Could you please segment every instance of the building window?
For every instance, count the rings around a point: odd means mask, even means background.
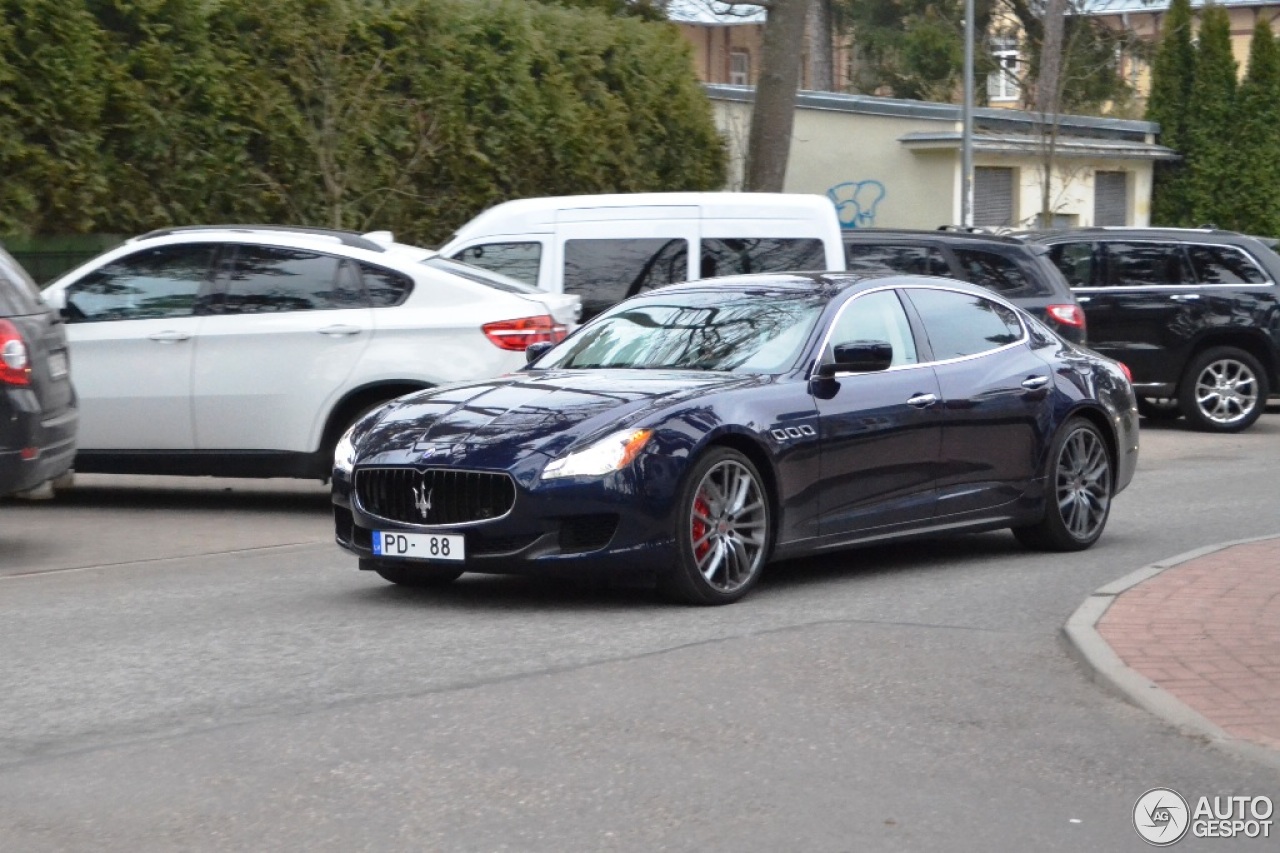
[[[975,167],[973,189],[974,196],[973,207],[973,223],[978,226],[995,227],[1007,227],[1014,224],[1016,210],[1014,193],[1015,189],[1014,170],[1010,168],[992,167]]]
[[[1094,211],[1093,224],[1099,226],[1127,226],[1128,190],[1127,171],[1096,171],[1094,178]]]
[[[1017,38],[996,37],[991,41],[992,57],[997,68],[989,73],[987,81],[988,102],[1000,102],[1017,101],[1021,94],[1019,71],[1020,58]]]
[[[729,84],[734,85],[750,85],[750,54],[744,50],[734,50],[729,53]]]

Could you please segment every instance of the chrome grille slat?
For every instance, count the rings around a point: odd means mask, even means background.
[[[388,467],[357,470],[355,480],[355,496],[360,507],[369,514],[392,521],[421,526],[452,526],[489,521],[505,516],[515,504],[515,488],[513,480],[505,473],[471,471],[437,468]],[[429,498],[430,508],[426,518],[421,517],[420,503]]]

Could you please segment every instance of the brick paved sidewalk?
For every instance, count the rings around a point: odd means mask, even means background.
[[[1118,595],[1095,628],[1127,666],[1137,671],[1233,737],[1280,749],[1280,538],[1234,545],[1174,566]]]

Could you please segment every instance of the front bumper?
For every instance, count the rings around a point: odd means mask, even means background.
[[[365,511],[354,494],[350,475],[335,470],[332,485],[336,544],[363,559],[375,559],[372,550],[372,531],[462,534],[465,538],[467,559],[460,567],[466,572],[505,574],[539,574],[557,576],[596,575],[602,573],[651,575],[671,566],[675,553],[670,502],[637,494],[631,474],[619,473],[602,478],[519,485],[513,510],[500,519],[453,526],[416,525],[380,518]]]

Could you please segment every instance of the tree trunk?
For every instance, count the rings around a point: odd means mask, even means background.
[[[762,40],[760,73],[757,80],[744,178],[744,189],[750,191],[779,192],[783,190],[794,122],[794,112],[806,18],[810,0],[771,0]]]
[[[812,0],[808,17],[807,31],[809,51],[810,80],[812,89],[819,91],[835,91],[833,15],[832,0]]]
[[[1068,0],[1047,0],[1044,21],[1044,35],[1036,84],[1034,108],[1039,114],[1043,139],[1043,150],[1040,223],[1038,227],[1049,228],[1052,221],[1052,180],[1056,150],[1060,97],[1062,89],[1065,18]]]

